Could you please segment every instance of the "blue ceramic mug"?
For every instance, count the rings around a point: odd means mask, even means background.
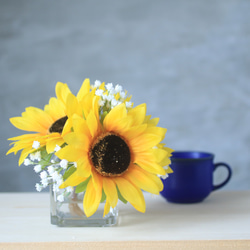
[[[181,203],[193,203],[200,202],[206,198],[211,192],[224,186],[231,179],[232,171],[229,165],[224,162],[213,164],[214,155],[210,153],[193,151],[178,151],[172,153],[171,159],[171,163],[170,167],[173,169],[174,173],[169,175],[167,179],[163,180],[164,188],[161,194],[164,197],[170,202]],[[213,185],[213,172],[219,167],[223,167],[227,169],[227,176],[225,180],[221,183],[217,185]]]

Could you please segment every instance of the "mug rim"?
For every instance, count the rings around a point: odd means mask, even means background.
[[[172,152],[172,156],[170,157],[171,161],[185,161],[190,160],[188,161],[199,160],[205,160],[212,159],[214,158],[214,154],[209,152],[193,150],[184,150],[180,151],[176,151]]]

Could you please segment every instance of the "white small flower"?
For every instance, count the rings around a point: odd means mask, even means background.
[[[68,161],[65,159],[64,159],[60,161],[60,166],[64,169],[66,169],[68,165]]]
[[[113,95],[106,95],[105,98],[107,101],[110,101],[114,98]]]
[[[112,99],[111,103],[111,107],[112,106],[114,107],[118,105],[118,101],[116,99]]]
[[[101,81],[97,80],[96,80],[94,84],[94,87],[98,88],[101,84]]]
[[[27,157],[24,161],[24,165],[27,166],[32,164],[32,163]]]
[[[125,104],[127,108],[131,108],[132,106],[132,102],[126,102]]]
[[[41,159],[41,153],[42,152],[38,151],[37,152],[30,154],[30,159],[33,161],[37,160],[38,161],[42,160]]]
[[[48,175],[46,171],[42,171],[40,174],[40,178],[43,179],[47,179]]]
[[[62,175],[61,175],[57,172],[56,171],[52,174],[52,178],[55,183],[56,181],[56,184],[61,185],[63,183],[63,179]]]
[[[57,173],[59,172],[55,171],[56,172],[52,173],[52,178],[55,182],[56,181],[62,177]]]
[[[38,173],[42,170],[42,166],[39,164],[35,166],[34,165],[34,170],[37,174]]]
[[[103,107],[105,105],[105,101],[100,99],[98,102],[99,106]]]
[[[56,152],[57,152],[62,148],[58,145],[57,144],[54,150]]]
[[[108,91],[112,91],[113,89],[113,84],[112,83],[108,83],[106,84],[106,88]]]
[[[41,184],[37,183],[36,183],[35,187],[38,192],[41,192],[43,188]]]
[[[121,85],[117,84],[115,87],[115,92],[117,93],[122,91],[123,89]]]
[[[45,178],[41,180],[41,182],[43,186],[43,188],[46,188],[47,187],[49,183],[48,178]]]
[[[57,200],[60,202],[63,202],[64,200],[64,196],[62,194],[57,196]]]
[[[53,183],[53,191],[57,193],[58,192],[60,191],[59,187],[60,186],[55,183]]]
[[[161,177],[163,180],[167,179],[169,175],[166,173],[166,174],[161,176]]]
[[[103,90],[101,89],[97,89],[95,93],[97,96],[102,96],[103,94]]]
[[[123,100],[126,96],[126,93],[122,91],[120,92],[120,96]]]
[[[40,142],[38,141],[34,141],[32,147],[32,148],[37,149],[40,147]]]
[[[48,170],[47,168],[49,175],[51,175],[55,172],[55,168],[52,166],[48,166]]]
[[[77,168],[77,162],[73,162],[74,167]]]
[[[68,192],[72,192],[73,191],[73,187],[70,186],[66,188],[67,193]]]
[[[63,182],[63,178],[61,178],[63,177],[59,178],[56,180],[56,183],[59,187]]]

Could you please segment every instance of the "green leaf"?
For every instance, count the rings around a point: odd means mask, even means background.
[[[75,193],[80,193],[86,190],[87,185],[91,177],[88,178],[88,179],[76,186]]]
[[[63,179],[64,181],[76,171],[76,168],[72,165],[71,167],[66,170],[63,176]]]
[[[117,186],[118,197],[120,201],[121,200],[124,204],[127,204],[127,200],[122,196]]]
[[[106,195],[103,189],[102,191],[102,197],[100,202],[104,202],[106,199]]]
[[[53,154],[51,153],[52,154],[48,154],[44,146],[40,152],[41,154],[41,162],[40,160],[39,164],[46,166],[52,163],[50,161],[51,159]]]

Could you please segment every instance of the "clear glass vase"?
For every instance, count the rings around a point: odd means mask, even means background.
[[[118,207],[110,208],[110,212],[105,216],[103,218],[104,204],[106,203],[101,203],[98,209],[95,214],[87,218],[83,210],[83,204],[84,192],[77,194],[73,192],[66,198],[65,198],[63,202],[58,201],[57,196],[61,194],[53,191],[53,184],[50,187],[50,204],[51,224],[56,225],[60,227],[104,227],[113,226],[117,224],[118,216]]]

